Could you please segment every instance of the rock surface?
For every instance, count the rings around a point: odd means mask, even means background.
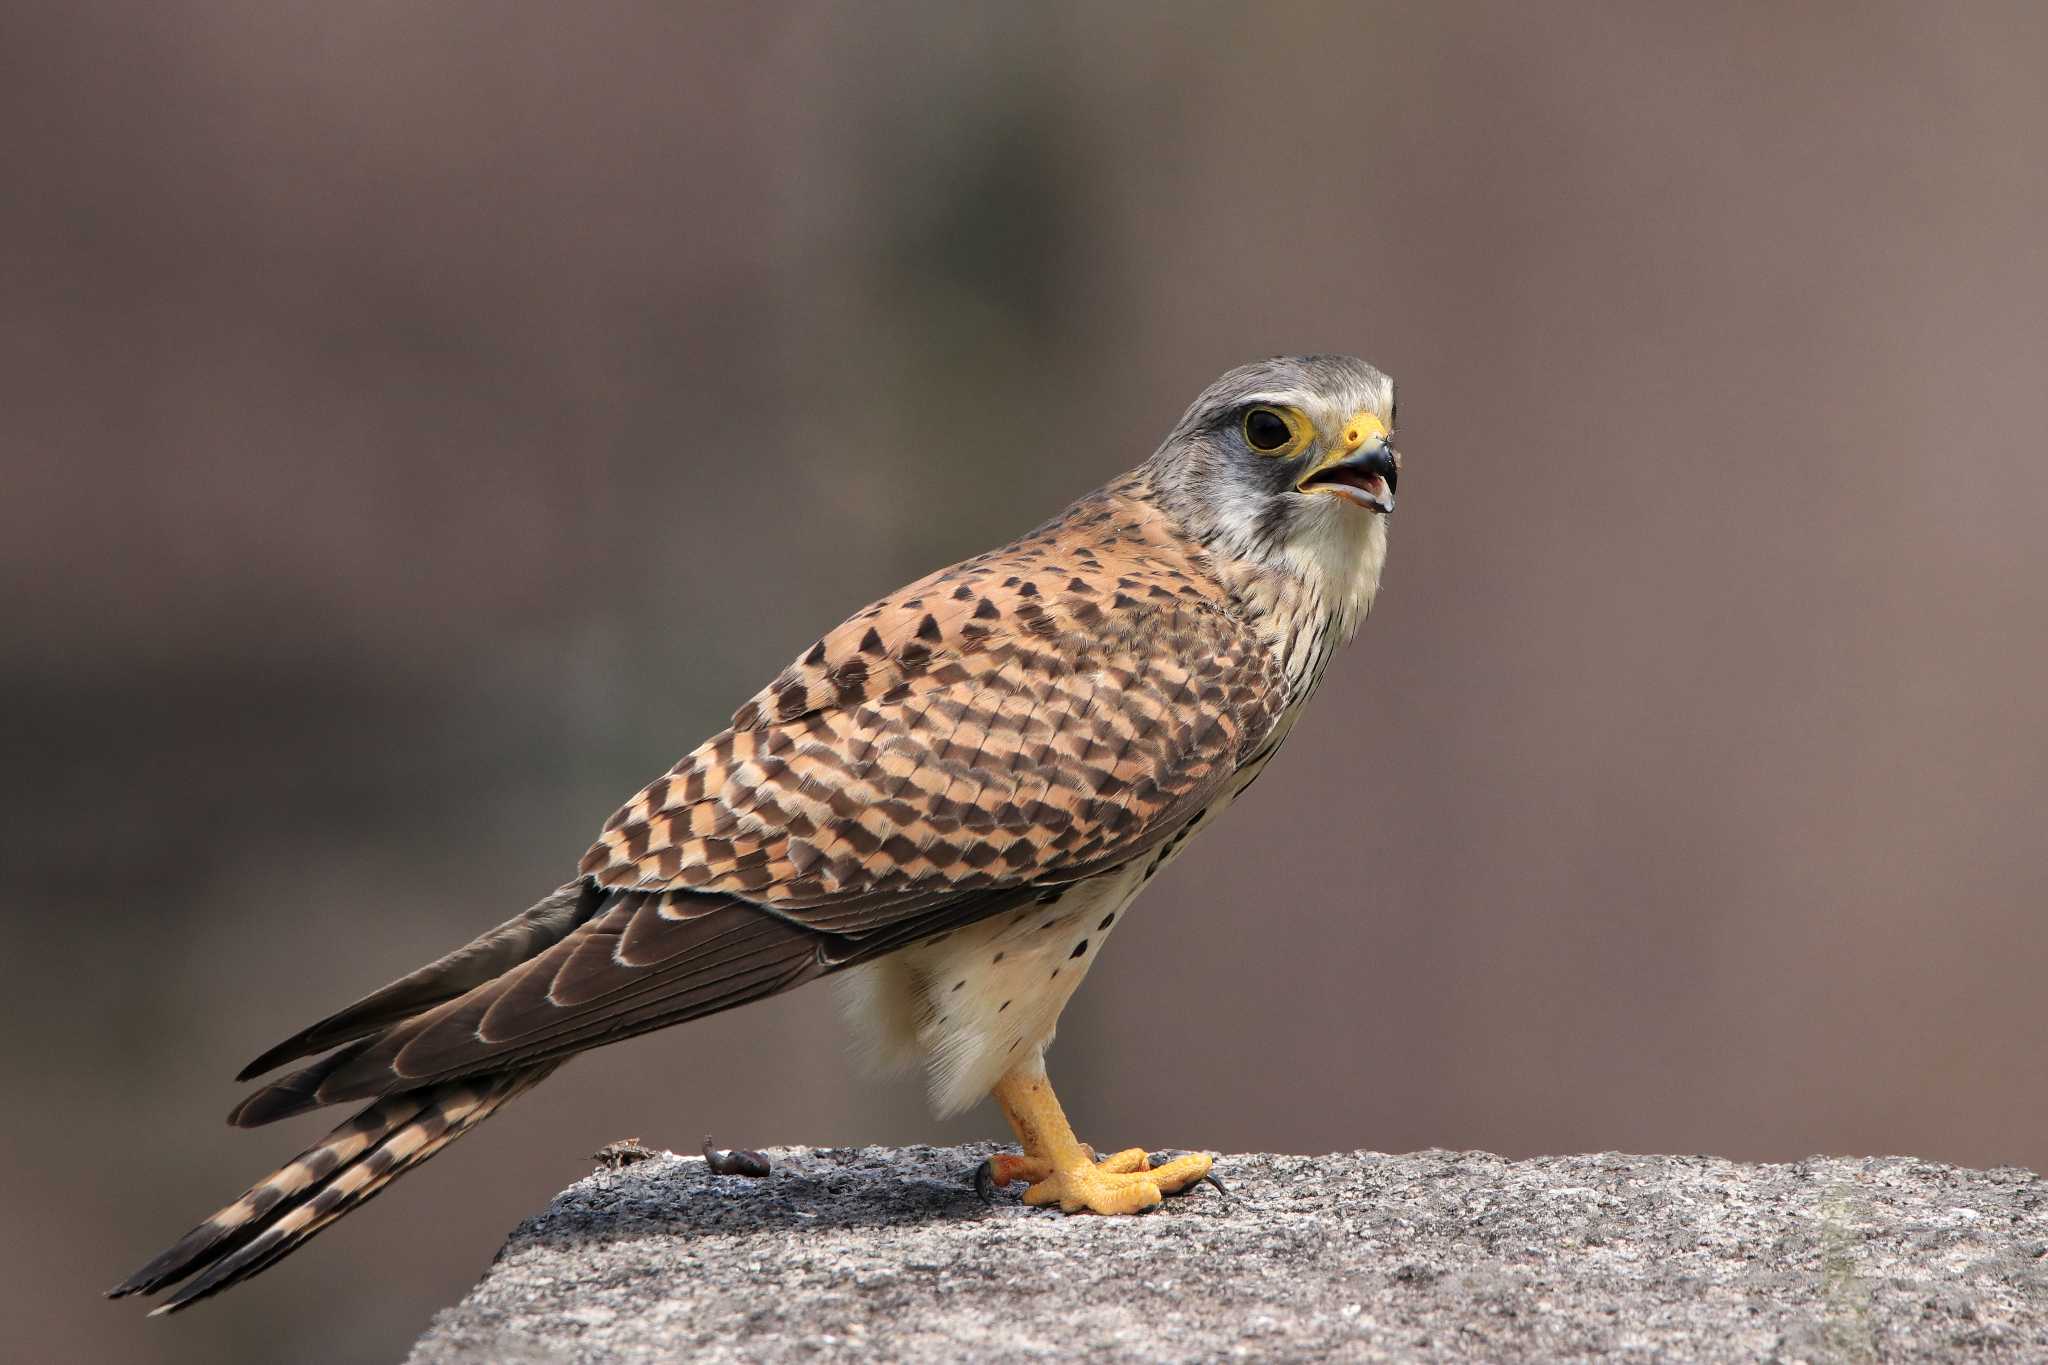
[[[1762,1167],[1706,1158],[1603,1155],[1512,1161],[1477,1152],[1222,1157],[1216,1166],[1230,1196],[1202,1187],[1143,1218],[1066,1217],[1020,1205],[1014,1188],[985,1208],[970,1175],[992,1146],[945,1149],[777,1149],[767,1179],[712,1175],[700,1157],[661,1156],[583,1179],[515,1231],[499,1259],[461,1305],[439,1314],[410,1357],[414,1365],[507,1362],[1329,1358],[1341,1360],[2048,1361],[2048,1183],[2025,1169],[1971,1171],[1904,1158],[1828,1159]]]

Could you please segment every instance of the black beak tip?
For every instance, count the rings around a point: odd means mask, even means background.
[[[1361,505],[1368,505],[1383,513],[1392,511],[1398,480],[1398,458],[1388,445],[1377,443],[1371,447],[1357,451],[1309,476],[1299,487],[1304,491],[1319,484],[1341,484],[1357,490],[1363,499]],[[1361,501],[1360,496],[1354,496],[1353,501]]]
[[[1378,475],[1383,481],[1390,496],[1396,493],[1398,480],[1398,464],[1391,448],[1382,445],[1369,458],[1367,466],[1368,471]]]

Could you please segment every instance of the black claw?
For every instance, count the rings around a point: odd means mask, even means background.
[[[1230,1197],[1228,1191],[1221,1181],[1212,1173],[1206,1173],[1195,1181],[1171,1192],[1172,1197],[1182,1197],[1190,1193],[1199,1186],[1205,1184],[1213,1186],[1220,1195],[1227,1199]]]
[[[984,1160],[975,1170],[973,1180],[975,1189],[984,1204],[992,1207],[995,1201],[996,1185],[994,1178],[993,1157]]]

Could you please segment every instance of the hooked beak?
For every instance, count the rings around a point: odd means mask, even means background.
[[[1400,457],[1388,443],[1386,428],[1368,413],[1346,424],[1343,438],[1330,458],[1297,483],[1297,490],[1305,494],[1324,490],[1360,507],[1386,514],[1393,512]]]

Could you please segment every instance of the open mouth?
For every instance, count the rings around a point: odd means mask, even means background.
[[[1391,450],[1384,445],[1375,445],[1318,470],[1297,486],[1304,493],[1318,489],[1326,489],[1358,506],[1385,514],[1394,510],[1397,469]]]

